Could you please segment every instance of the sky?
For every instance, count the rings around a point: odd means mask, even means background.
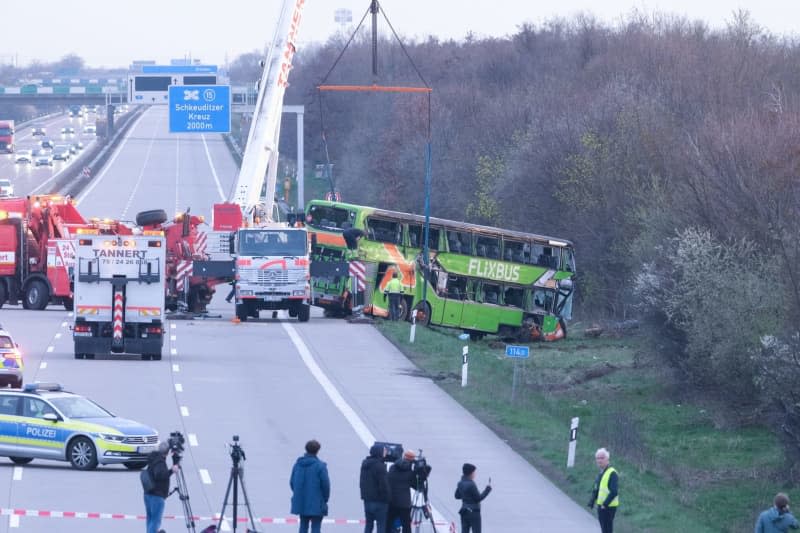
[[[0,52],[0,63],[24,66],[34,60],[54,61],[70,53],[78,54],[91,67],[125,67],[135,60],[153,60],[166,65],[170,59],[191,57],[205,64],[223,65],[243,53],[260,50],[272,39],[281,0],[230,0],[226,2],[189,2],[185,0],[140,0],[124,3],[105,0],[73,0],[52,10],[47,1],[39,7],[49,10],[47,16],[37,16],[25,1],[0,0],[5,4],[2,11],[4,45]],[[443,39],[462,39],[470,32],[480,37],[501,37],[511,35],[525,22],[537,24],[554,17],[570,17],[578,13],[590,13],[600,20],[613,25],[635,9],[645,13],[662,12],[703,20],[713,28],[724,28],[738,8],[746,9],[758,25],[775,35],[800,36],[800,3],[796,0],[533,0],[380,0],[381,6],[395,30],[405,38],[423,39],[430,35]],[[354,26],[368,9],[371,0],[306,0],[299,34],[300,46],[309,42],[322,42],[343,28],[334,21],[334,12],[339,8],[350,9]],[[382,17],[378,26],[388,31]]]

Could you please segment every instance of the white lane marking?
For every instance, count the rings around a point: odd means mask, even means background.
[[[205,135],[201,133],[201,138],[203,143],[212,174],[217,187],[221,202],[226,200],[220,181],[218,177],[206,142]]]
[[[13,473],[12,477],[14,481],[18,481],[22,480],[23,468],[16,465],[13,469]]]
[[[212,484],[211,478],[209,472],[205,469],[199,469],[199,473],[203,483],[208,485]]]
[[[178,364],[173,364],[172,367],[173,372],[179,372],[180,370],[180,368]]]
[[[299,353],[303,361],[313,376],[318,382],[336,407],[344,416],[353,428],[366,447],[371,446],[376,440],[359,416],[355,412],[344,399],[334,385],[324,373],[318,365],[306,345],[292,326],[286,322],[282,322],[282,326],[287,332],[295,347]]]
[[[175,340],[176,342],[176,335],[171,335],[170,340],[174,342]]]
[[[57,339],[61,337],[61,333],[60,332],[55,334],[55,338]]]
[[[349,423],[366,447],[370,446],[377,440],[363,421],[341,395],[334,385],[318,365],[310,351],[293,326],[287,322],[281,322],[282,326],[287,332],[299,354],[312,375],[316,379],[332,402]],[[443,521],[443,515],[431,505],[432,512],[437,521]]]
[[[47,363],[46,361],[42,361],[39,368],[43,370],[44,369],[47,367]]]
[[[177,355],[177,349],[175,348],[171,348],[171,355]]]
[[[171,327],[171,329],[176,329],[176,323],[175,325],[174,323],[170,325]]]
[[[180,411],[182,416],[184,417],[188,417],[189,415],[189,411],[188,407],[184,406],[180,406]]]
[[[66,165],[58,171],[54,173],[52,173],[50,177],[46,180],[41,183],[36,187],[32,190],[31,190],[29,194],[34,194],[38,191],[42,189],[46,185],[52,181],[67,169],[69,165]]]
[[[102,180],[108,171],[112,166],[118,155],[124,151],[125,144],[127,143],[138,123],[147,112],[139,114],[139,116],[114,153],[109,161],[104,165],[102,170],[96,178],[92,179],[90,185],[78,197],[75,202],[76,205],[79,205],[85,197],[89,195],[93,190]]]
[[[196,434],[188,433],[188,438],[190,446],[195,447],[199,446],[197,436]]]
[[[183,389],[182,384],[178,383],[174,384],[174,385],[176,392],[183,392]]]
[[[9,527],[12,528],[18,528],[20,523],[20,519],[19,515],[10,515],[9,518]]]
[[[46,351],[46,352],[51,353],[54,351],[54,347],[53,346],[49,346]]]
[[[124,208],[119,218],[124,220],[128,212],[141,184],[143,178],[146,173],[147,167],[156,137],[154,135],[151,139],[144,157],[140,171],[136,181]],[[156,124],[160,127],[160,119]]]
[[[66,322],[62,322],[61,326],[63,327],[67,327],[68,323]]]

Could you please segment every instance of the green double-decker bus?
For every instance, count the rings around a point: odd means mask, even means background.
[[[566,323],[571,317],[574,288],[575,262],[573,246],[569,240],[430,217],[428,262],[423,257],[425,220],[423,216],[325,200],[312,200],[306,208],[306,221],[312,241],[312,296],[314,305],[322,307],[327,316],[346,316],[355,308],[363,306],[364,313],[382,317],[388,316],[388,299],[383,292],[396,271],[402,284],[401,318],[408,319],[415,309],[418,322],[462,329],[475,338],[489,333],[522,341],[537,339],[556,340],[566,336]],[[354,248],[348,248],[345,237],[350,228],[364,231]],[[358,283],[346,265],[354,262],[359,266],[352,272],[363,272],[364,289],[355,292]]]

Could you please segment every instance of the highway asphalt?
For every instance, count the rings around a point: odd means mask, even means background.
[[[176,430],[186,435],[187,445],[182,463],[193,513],[203,518],[220,512],[231,470],[229,443],[238,434],[247,458],[244,464],[247,491],[255,517],[278,520],[259,524],[258,531],[296,531],[296,525],[280,523],[289,516],[289,472],[307,440],[316,437],[322,444],[320,458],[328,463],[332,485],[329,516],[342,521],[323,526],[326,531],[362,531],[363,510],[358,491],[359,465],[373,439],[398,442],[411,449],[422,448],[433,468],[429,491],[441,532],[448,531],[450,522],[457,522],[459,502],[452,497],[464,461],[476,464],[481,489],[490,475],[495,489],[484,503],[484,531],[502,533],[598,531],[595,518],[557,489],[500,439],[429,380],[414,375],[414,366],[371,326],[323,318],[315,309],[310,322],[301,324],[281,312],[276,320],[265,312],[260,319],[234,325],[232,305],[224,302],[228,287],[223,284],[211,305],[211,318],[203,320],[170,320],[163,361],[143,361],[127,356],[75,361],[70,333],[71,314],[55,306],[39,312],[5,306],[0,312],[0,322],[14,334],[26,355],[25,381],[58,381],[69,390],[86,395],[117,414],[155,427],[163,437]],[[105,169],[79,197],[79,208],[85,215],[133,219],[139,210],[162,208],[171,214],[187,207],[210,218],[212,204],[227,196],[236,177],[236,167],[219,135],[168,134],[165,108],[150,108],[132,127]],[[94,518],[12,516],[0,520],[0,531],[121,532],[144,531],[142,494],[137,474],[119,466],[106,466],[89,473],[72,470],[67,463],[37,461],[20,468],[0,458],[0,506],[7,515],[9,509],[109,514]],[[162,526],[171,533],[187,529],[182,518],[168,518]],[[181,503],[175,494],[167,502],[166,515],[184,515]],[[198,521],[197,532],[212,522]]]

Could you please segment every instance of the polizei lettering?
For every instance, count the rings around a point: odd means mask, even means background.
[[[95,257],[124,258],[128,258],[145,259],[147,254],[146,250],[115,249],[114,249],[96,249],[94,250]]]
[[[519,281],[520,275],[520,265],[511,265],[494,261],[474,259],[469,259],[468,270],[470,276],[484,277],[502,281],[513,282]]]
[[[53,429],[43,428],[28,425],[26,429],[26,436],[39,437],[37,438],[54,439],[56,436],[56,430]]]

